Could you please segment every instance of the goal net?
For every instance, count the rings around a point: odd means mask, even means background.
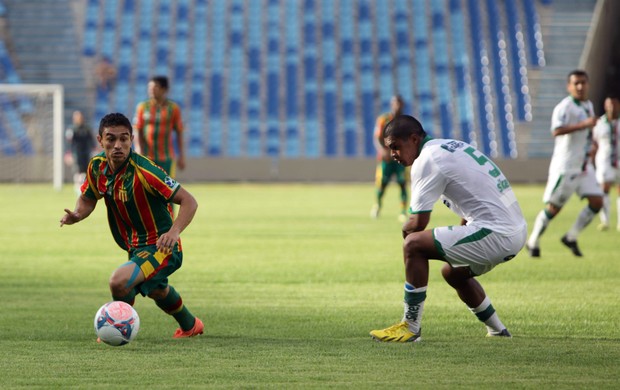
[[[55,190],[61,190],[64,177],[64,164],[63,160],[64,142],[64,112],[64,91],[62,85],[54,84],[0,84],[0,182],[52,182]]]

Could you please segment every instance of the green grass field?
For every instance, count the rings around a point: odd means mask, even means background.
[[[0,286],[0,388],[417,388],[568,388],[617,389],[620,385],[620,276],[619,231],[597,232],[598,218],[579,238],[584,258],[575,258],[558,242],[584,204],[574,198],[550,226],[542,240],[542,259],[533,260],[523,251],[516,259],[479,278],[500,316],[513,334],[513,339],[488,339],[482,326],[440,276],[441,263],[433,260],[423,321],[424,341],[417,344],[384,344],[371,341],[369,330],[390,325],[402,317],[403,272],[396,186],[389,186],[384,213],[376,222],[367,217],[374,195],[372,185],[313,185],[187,184],[200,203],[196,218],[183,235],[184,266],[170,279],[192,312],[204,320],[207,332],[196,339],[172,340],[176,323],[146,298],[138,298],[135,306],[143,323],[134,343],[116,348],[96,343],[92,324],[96,309],[110,299],[107,282],[112,271],[127,258],[110,237],[102,201],[90,218],[74,226],[58,227],[64,208],[74,208],[74,195],[69,185],[60,193],[51,192],[51,185],[6,185],[1,185],[0,261],[3,277]],[[542,186],[515,186],[530,226],[541,206]],[[457,218],[441,205],[436,205],[430,225],[458,224]]]

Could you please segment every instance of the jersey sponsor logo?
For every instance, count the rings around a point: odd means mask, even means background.
[[[441,145],[441,149],[442,148],[452,153],[457,150],[463,147],[465,143],[464,142],[456,141],[452,140],[454,141],[451,141]]]

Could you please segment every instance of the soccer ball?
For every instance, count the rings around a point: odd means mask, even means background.
[[[119,346],[127,344],[137,336],[140,326],[140,320],[138,314],[132,306],[122,301],[113,301],[105,304],[98,310],[94,318],[94,326],[96,334],[103,343],[114,346]]]

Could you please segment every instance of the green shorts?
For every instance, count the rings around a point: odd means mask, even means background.
[[[164,169],[167,174],[172,178],[174,178],[176,173],[176,165],[174,161],[175,160],[169,159],[168,160],[164,160],[162,161],[158,160],[154,160],[155,164]]]
[[[406,182],[405,173],[405,167],[399,163],[395,161],[382,161],[377,164],[376,175],[376,181],[377,185],[384,184],[384,185],[388,183],[392,176],[395,176],[398,183],[403,184]]]
[[[158,289],[165,289],[168,285],[168,277],[181,267],[183,255],[179,248],[178,243],[170,254],[165,254],[159,251],[154,245],[137,248],[129,252],[129,261],[133,262],[138,265],[145,277],[145,281],[135,286],[135,292],[140,294],[146,296],[152,291]]]

